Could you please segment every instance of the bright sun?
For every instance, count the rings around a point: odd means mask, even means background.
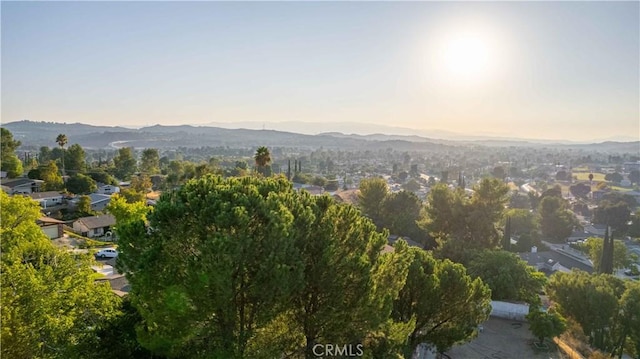
[[[428,38],[428,44],[425,48],[426,72],[428,74],[427,81],[441,90],[448,88],[456,90],[486,88],[499,80],[500,74],[504,72],[506,63],[505,52],[500,50],[504,47],[503,36],[491,26],[474,21],[468,21],[464,24],[448,23],[431,32]]]
[[[443,67],[448,73],[451,76],[458,80],[463,80],[472,81],[479,80],[487,75],[491,71],[492,61],[492,55],[489,43],[479,35],[469,34],[459,34],[453,36],[444,43],[441,50],[440,57]]]

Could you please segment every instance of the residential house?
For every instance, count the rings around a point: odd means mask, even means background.
[[[27,196],[38,202],[40,206],[44,209],[51,207],[63,205],[64,195],[57,191],[48,191],[46,192],[36,192],[27,194]]]
[[[63,226],[65,222],[53,218],[47,217],[40,217],[36,222],[41,228],[46,235],[51,239],[56,239],[61,237],[64,235],[64,231]]]
[[[551,251],[537,252],[534,247],[531,252],[518,253],[521,259],[538,270],[546,273],[551,274],[557,271],[565,272],[569,272],[573,269],[578,269],[589,273],[593,273],[593,266],[571,257],[567,254],[555,251]]]
[[[44,183],[44,181],[35,179],[23,178],[17,178],[13,179],[9,179],[1,180],[0,183],[1,186],[4,191],[11,195],[16,194],[27,194],[31,193],[40,192],[40,188]]]
[[[91,198],[91,210],[94,211],[100,212],[104,210],[106,208],[110,201],[111,197],[110,195],[93,193],[88,196]]]
[[[115,217],[109,214],[104,215],[100,215],[80,218],[73,223],[73,227],[74,231],[82,235],[90,238],[99,237],[107,234],[111,232],[111,227],[115,225],[116,222]]]
[[[121,192],[120,191],[120,187],[112,185],[100,185],[97,189],[95,193],[99,194],[110,195]]]

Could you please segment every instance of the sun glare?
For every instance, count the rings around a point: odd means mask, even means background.
[[[428,77],[427,81],[441,89],[444,87],[460,89],[466,88],[489,87],[499,80],[500,75],[506,64],[503,40],[504,36],[490,25],[476,21],[458,21],[444,23],[428,35],[427,45],[424,50]]]
[[[461,34],[450,38],[441,50],[440,60],[444,69],[453,77],[460,80],[476,80],[487,75],[491,68],[492,63],[490,46],[487,41],[476,35],[470,34]]]

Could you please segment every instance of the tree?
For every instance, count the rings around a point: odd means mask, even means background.
[[[128,147],[118,149],[116,157],[114,157],[115,173],[116,177],[122,180],[126,180],[130,178],[132,174],[136,172],[137,167],[135,158],[133,156],[132,148]]]
[[[422,242],[423,233],[416,223],[419,219],[422,206],[422,202],[413,192],[405,191],[389,193],[383,201],[381,213],[383,226],[389,229],[392,234],[410,237],[418,242]]]
[[[79,173],[70,177],[67,182],[67,190],[74,194],[89,194],[95,192],[97,188],[96,182],[90,177]]]
[[[635,350],[636,357],[640,357],[640,282],[634,281],[627,281],[626,285],[626,289],[619,302],[622,338],[622,342],[619,346],[619,351],[618,355],[621,356],[623,348],[625,348],[625,342],[628,337]]]
[[[510,218],[510,229],[513,236],[518,237],[523,234],[527,234],[532,236],[537,237],[538,233],[539,227],[537,220],[536,215],[528,210],[524,209],[509,209],[504,212],[505,218]],[[506,225],[506,220],[504,224]]]
[[[292,296],[292,307],[279,316],[264,329],[269,332],[281,322],[289,323],[287,331],[292,334],[297,333],[302,340],[291,343],[268,343],[267,347],[283,348],[285,353],[305,352],[305,358],[317,358],[312,349],[318,343],[362,343],[367,334],[378,329],[389,318],[393,301],[404,284],[409,262],[407,255],[408,247],[404,242],[398,245],[393,253],[380,254],[387,241],[387,233],[378,233],[374,224],[368,219],[362,217],[357,209],[349,205],[338,205],[328,196],[318,197],[303,192],[287,197],[286,205],[292,212],[294,219],[292,232],[303,270],[301,287]],[[282,355],[282,351],[274,353],[273,357]]]
[[[121,250],[119,260],[126,269],[132,288],[133,305],[140,311],[145,323],[138,333],[140,342],[155,353],[171,356],[193,357],[201,353],[214,357],[240,358],[248,356],[248,343],[257,330],[273,320],[289,299],[291,292],[301,285],[301,268],[291,234],[294,216],[282,203],[294,192],[285,179],[259,179],[252,177],[222,179],[218,177],[206,176],[189,182],[176,191],[163,195],[148,218],[150,231],[145,228],[144,222],[138,221],[116,226]]]
[[[510,198],[509,204],[509,208],[514,209],[530,209],[531,207],[531,203],[529,197],[526,195],[520,194],[516,191],[514,191],[514,192]]]
[[[90,267],[91,261],[89,255],[71,254],[54,246],[35,222],[41,216],[38,204],[30,199],[20,196],[10,197],[2,191],[0,195],[0,214],[2,221],[0,225],[2,274],[0,278],[2,295],[0,299],[2,307],[1,315],[2,323],[0,330],[0,355],[9,358],[30,358],[83,357],[76,351],[78,343],[91,339],[97,340],[95,328],[102,322],[117,314],[119,299],[112,293],[108,282],[94,283],[94,274]]]
[[[68,139],[66,135],[64,134],[59,134],[56,138],[56,142],[60,148],[62,152],[62,162],[61,160],[63,167],[63,176],[67,175],[66,174],[65,164],[64,153],[65,153],[64,146],[68,143]]]
[[[559,181],[563,181],[570,180],[571,176],[571,173],[564,170],[561,170],[557,172],[555,178]]]
[[[571,211],[565,208],[566,205],[563,199],[553,196],[546,196],[541,201],[539,207],[540,224],[542,233],[543,236],[552,241],[559,243],[563,242],[573,231],[574,226],[578,225],[578,223]]]
[[[102,170],[93,170],[95,171],[90,171],[85,174],[87,175],[93,179],[96,183],[98,183],[117,186],[119,184],[117,180],[112,176],[106,172]]]
[[[612,236],[620,237],[627,232],[628,223],[631,218],[631,210],[629,204],[620,198],[612,198],[610,199],[602,199],[596,209],[595,208],[592,221],[596,224],[603,224],[611,227],[613,231]]]
[[[586,250],[589,257],[594,265],[594,269],[596,272],[600,272],[603,253],[604,239],[596,237],[591,237],[586,239],[585,243],[582,245]],[[613,247],[612,254],[609,254],[613,259],[611,270],[624,268],[630,264],[630,258],[625,244],[619,240],[613,240]]]
[[[411,192],[416,192],[420,190],[420,184],[413,178],[412,178],[405,184],[403,186],[404,189]]]
[[[468,266],[468,270],[470,275],[481,278],[483,282],[491,288],[491,296],[493,300],[525,301],[531,304],[537,304],[539,301],[538,293],[542,290],[546,282],[546,276],[534,268],[530,266],[516,255],[505,251],[493,250],[485,250],[477,254]]]
[[[78,144],[73,144],[65,151],[64,158],[64,164],[65,172],[68,168],[68,170],[75,174],[82,172],[84,172],[86,166],[85,161],[85,152],[83,148]]]
[[[624,281],[608,274],[590,275],[580,270],[569,273],[556,272],[551,278],[546,288],[551,300],[559,304],[558,311],[566,318],[572,318],[579,324],[589,339],[589,343],[596,348],[610,353],[617,349],[621,333],[619,329],[620,319],[619,298],[621,298],[625,290]]]
[[[511,248],[511,218],[507,216],[503,235],[502,247],[503,249],[509,251]]]
[[[608,181],[615,183],[619,183],[624,179],[622,175],[619,173],[615,172],[613,173],[609,173],[605,175],[605,180]]]
[[[588,195],[591,191],[591,186],[584,183],[576,183],[578,184],[570,185],[569,189],[572,195],[577,198],[586,199]]]
[[[408,339],[408,354],[413,353],[419,344],[425,342],[436,347],[439,352],[443,352],[456,343],[470,339],[477,334],[476,330],[477,326],[488,318],[491,309],[490,304],[490,289],[479,279],[472,280],[462,265],[446,260],[440,261],[433,258],[430,253],[418,248],[410,247],[409,252],[411,260],[405,284],[393,306],[392,318],[395,322],[408,323],[414,320],[414,325]]]
[[[91,200],[90,196],[86,195],[82,195],[79,199],[77,206],[76,211],[79,215],[80,216],[91,216],[95,214],[95,213],[91,208]]]
[[[358,195],[358,204],[364,215],[368,217],[377,225],[382,225],[382,204],[388,193],[388,189],[386,181],[381,178],[371,178],[369,179],[364,179],[360,182],[359,187],[360,191]]]
[[[9,178],[14,178],[22,175],[23,171],[23,167],[21,162],[15,153],[15,151],[22,143],[13,139],[13,134],[5,128],[0,128],[1,133],[0,140],[0,167],[2,171],[6,171]]]
[[[149,175],[155,174],[159,173],[159,153],[157,149],[153,148],[148,148],[143,150],[141,158],[140,171]]]
[[[267,167],[271,162],[271,156],[269,151],[267,147],[261,145],[256,151],[254,158],[256,166],[257,171],[264,176],[268,175],[267,171]]]
[[[540,344],[543,344],[545,338],[554,338],[564,333],[567,328],[566,320],[558,313],[555,311],[542,312],[538,307],[532,309],[526,317],[529,322],[529,326],[531,333],[540,340]]]
[[[64,186],[63,180],[58,172],[58,168],[55,163],[55,161],[50,161],[47,165],[39,170],[40,179],[45,182],[43,186],[42,190],[47,191],[54,191],[61,190]]]

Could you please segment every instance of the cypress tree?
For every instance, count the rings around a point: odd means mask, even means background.
[[[601,256],[599,272],[606,274],[613,274],[613,238],[610,238],[609,231],[609,226],[607,225],[603,242],[602,256]]]
[[[511,223],[510,217],[507,217],[504,232],[503,240],[502,245],[503,249],[508,251],[510,250],[511,240]]]
[[[287,176],[288,180],[291,180],[291,163],[290,159],[288,159],[288,163]]]

